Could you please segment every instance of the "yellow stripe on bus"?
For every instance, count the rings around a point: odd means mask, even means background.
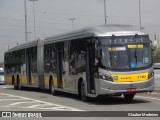
[[[11,75],[9,76],[4,76],[4,80],[5,84],[11,85],[12,83],[12,76]]]
[[[20,76],[20,83],[23,84],[27,84],[27,77],[25,76]]]
[[[45,85],[48,85],[49,87],[49,76],[44,76]]]
[[[58,81],[56,76],[55,78],[54,76],[54,86],[57,87],[58,86],[58,82],[56,81]],[[64,89],[65,85],[65,80],[63,76],[62,81],[62,86]]]

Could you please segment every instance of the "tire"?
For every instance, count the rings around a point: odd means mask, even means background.
[[[17,90],[18,89],[17,82],[13,77],[14,83],[14,89]]]
[[[21,84],[19,79],[17,79],[17,89],[20,90],[22,89]]]
[[[136,94],[124,94],[124,97],[126,101],[132,101],[135,95]]]
[[[50,90],[51,94],[55,96],[57,93],[57,92],[54,87],[53,80],[51,80],[50,85]]]
[[[81,93],[80,91],[82,101],[88,101],[89,99],[86,95],[85,85],[84,82],[81,82]]]

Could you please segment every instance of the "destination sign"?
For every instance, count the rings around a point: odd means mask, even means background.
[[[113,45],[111,44],[115,45],[119,45],[123,44],[121,45],[126,44],[139,44],[146,43],[150,43],[150,41],[148,35],[144,35],[142,36],[137,36],[139,37],[131,36],[122,36],[108,37],[99,38],[100,44],[103,45]]]

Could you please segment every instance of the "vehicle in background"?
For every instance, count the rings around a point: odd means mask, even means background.
[[[156,69],[160,69],[160,63],[153,63],[153,68]]]
[[[4,72],[3,68],[0,68],[0,84],[4,84]]]
[[[1,66],[0,69],[0,70],[4,70]]]

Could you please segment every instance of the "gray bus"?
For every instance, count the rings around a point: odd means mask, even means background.
[[[21,89],[22,86],[29,87],[37,87],[43,89],[49,89],[53,95],[57,94],[57,91],[67,92],[68,93],[79,94],[84,101],[88,100],[89,97],[96,97],[100,95],[124,95],[125,100],[133,100],[135,93],[146,92],[152,92],[154,89],[154,74],[152,65],[152,61],[150,41],[148,34],[135,30],[134,27],[127,25],[100,25],[102,26],[91,27],[83,29],[73,31],[68,33],[62,34],[56,36],[43,38],[20,45],[17,46],[5,52],[5,58],[4,62],[5,72],[5,83],[7,84],[14,85],[14,89]]]

